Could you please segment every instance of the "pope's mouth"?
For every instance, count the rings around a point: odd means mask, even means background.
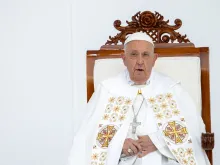
[[[144,71],[144,69],[136,69],[136,71]]]

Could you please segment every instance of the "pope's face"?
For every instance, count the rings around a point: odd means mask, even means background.
[[[139,85],[143,84],[147,81],[151,74],[152,69],[157,58],[157,56],[158,55],[154,54],[154,46],[150,43],[146,41],[138,40],[133,40],[135,41],[128,42],[125,46],[125,55],[123,55],[123,59],[124,63],[128,70],[130,77],[130,79]]]

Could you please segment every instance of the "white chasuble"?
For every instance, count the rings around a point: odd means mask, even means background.
[[[168,77],[153,71],[150,78],[150,84],[142,88],[142,95],[145,100],[136,119],[142,124],[136,128],[136,134],[132,135],[132,129],[131,125],[134,115],[132,111],[132,105],[135,104],[135,99],[137,95],[137,87],[129,85],[126,79],[127,75],[127,70],[116,77],[103,81],[93,95],[88,104],[87,109],[88,113],[85,118],[79,130],[74,137],[72,150],[69,159],[68,165],[149,165],[176,164],[176,159],[180,165],[208,165],[210,164],[204,151],[201,147],[201,133],[205,131],[204,125],[200,116],[197,112],[192,100],[184,90],[175,82]],[[147,155],[142,158],[131,157],[121,158],[121,153],[125,138],[137,138],[137,135],[148,135],[158,150]]]
[[[110,97],[106,106],[105,111],[100,120],[98,126],[96,138],[93,143],[93,146],[91,158],[91,164],[94,165],[104,165],[108,156],[108,148],[112,140],[122,125],[129,115],[127,115],[128,111],[129,111],[132,104],[132,102],[130,98],[120,96],[118,97]]]

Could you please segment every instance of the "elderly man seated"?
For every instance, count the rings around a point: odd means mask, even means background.
[[[106,80],[100,83],[98,88],[94,93],[87,106],[87,114],[79,130],[74,138],[72,150],[69,159],[69,165],[162,165],[164,164],[175,165],[179,164],[184,165],[208,165],[210,164],[204,151],[201,147],[201,133],[205,131],[205,126],[199,114],[197,114],[196,108],[192,100],[186,91],[184,91],[180,84],[169,77],[152,70],[158,55],[154,53],[154,44],[149,36],[141,32],[137,32],[129,36],[126,40],[124,46],[125,53],[122,57],[124,64],[127,68],[124,72],[115,77]]]

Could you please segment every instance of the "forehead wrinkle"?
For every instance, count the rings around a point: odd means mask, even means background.
[[[150,54],[154,53],[154,51],[146,50],[141,51],[143,50],[139,51],[141,50],[128,50],[130,51],[125,51],[125,54],[132,53],[145,54],[145,53]]]
[[[141,52],[146,52],[146,51],[151,54],[152,53],[154,53],[154,45],[153,45],[150,43],[146,41],[142,41],[136,40],[137,41],[132,41],[124,45],[124,51],[126,55],[128,51],[130,52],[134,51]],[[149,43],[145,46],[144,47],[145,50],[141,51],[137,50],[136,48],[138,47],[138,43],[139,43],[141,42],[145,42]]]

